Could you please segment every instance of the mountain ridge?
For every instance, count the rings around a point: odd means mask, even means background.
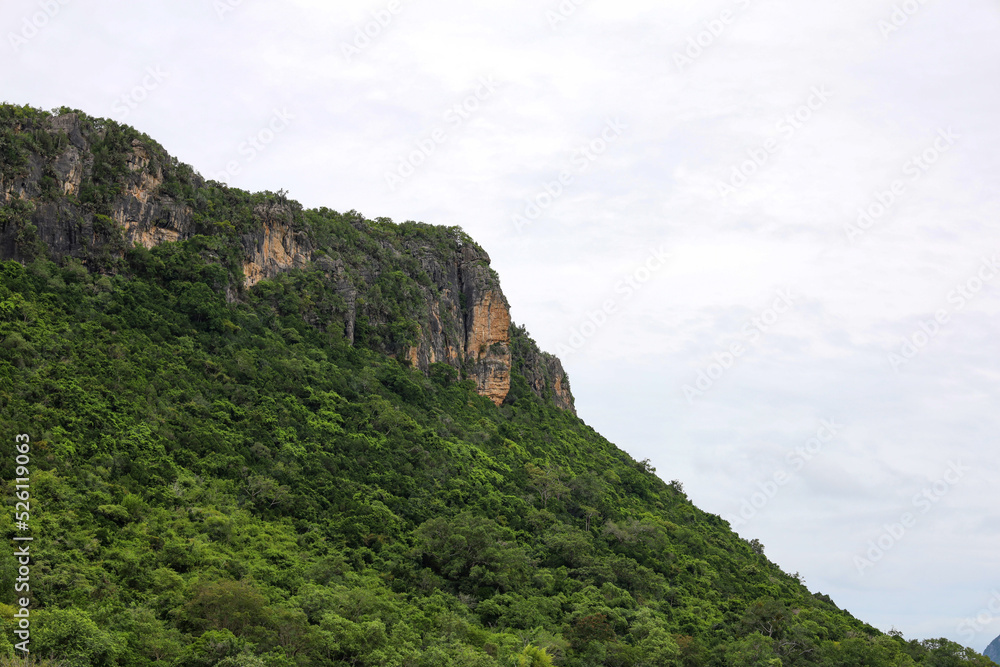
[[[154,141],[130,128],[65,109],[55,116],[28,108],[7,107],[4,111],[13,127],[0,176],[0,196],[5,205],[27,207],[4,224],[0,234],[0,259],[28,260],[44,253],[59,261],[69,257],[108,273],[119,269],[125,250],[135,243],[149,249],[165,242],[176,242],[203,235],[226,239],[237,257],[226,297],[236,300],[243,291],[284,271],[317,266],[336,284],[336,292],[345,302],[340,317],[348,340],[353,344],[358,314],[377,321],[384,313],[363,311],[366,290],[377,283],[387,267],[345,265],[346,248],[329,242],[322,249],[300,203],[288,200],[283,192],[256,197],[203,178],[189,166],[178,162]],[[385,323],[400,330],[382,349],[427,372],[433,363],[445,363],[475,379],[479,392],[500,405],[510,392],[510,311],[487,253],[458,227],[449,229],[451,247],[433,248],[418,235],[383,250],[408,254],[419,262],[425,304],[422,313],[408,313],[408,321]],[[560,408],[574,410],[568,379],[558,358],[540,353],[531,355],[532,390],[551,396]],[[237,223],[225,218],[205,225],[205,215],[215,214],[216,198],[229,205],[224,214],[241,216]],[[352,211],[346,215],[359,233],[370,233],[368,221]],[[382,217],[377,224],[393,224]]]
[[[513,322],[487,254],[461,230],[298,206],[281,192],[252,194],[206,182],[135,130],[66,109],[54,113],[0,104],[0,310],[0,439],[30,438],[32,514],[31,648],[39,663],[78,666],[199,666],[592,667],[987,665],[986,658],[945,639],[918,641],[879,632],[770,562],[761,543],[740,538],[723,519],[695,508],[677,480],[667,483],[577,417],[562,366]],[[0,659],[14,655],[17,559],[0,550]],[[14,457],[1,458],[0,471],[6,503],[16,502]],[[17,535],[11,513],[0,513],[0,529]]]

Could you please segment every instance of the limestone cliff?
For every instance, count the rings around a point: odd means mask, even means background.
[[[111,273],[126,270],[125,256],[137,245],[151,250],[163,244],[210,236],[212,254],[229,268],[232,278],[226,296],[238,300],[245,291],[293,269],[317,272],[327,281],[338,302],[324,313],[303,315],[318,327],[341,327],[348,342],[376,348],[428,373],[436,363],[451,366],[460,376],[473,380],[479,393],[499,405],[510,397],[513,367],[525,377],[531,391],[570,411],[574,404],[559,360],[523,345],[525,357],[516,359],[512,350],[510,308],[486,252],[460,230],[413,223],[398,225],[384,219],[368,220],[355,212],[305,211],[281,192],[249,194],[205,179],[167,154],[158,143],[128,127],[67,110],[55,116],[25,107],[0,105],[0,258],[26,262],[40,256],[63,262],[72,257],[95,270]]]
[[[261,205],[255,210],[255,214],[261,222],[261,227],[256,233],[244,234],[241,239],[244,255],[244,260],[242,266],[245,286],[251,287],[264,279],[272,277],[283,271],[295,268],[304,268],[310,260],[310,246],[304,233],[293,232],[292,214],[286,207]]]
[[[500,405],[509,393],[511,363],[509,306],[496,277],[489,267],[490,259],[486,252],[462,234],[452,231],[443,238],[444,247],[436,247],[425,237],[408,238],[398,245],[386,244],[382,249],[386,256],[344,269],[344,263],[329,262],[339,273],[338,289],[348,305],[345,330],[353,343],[359,316],[371,323],[384,321],[385,315],[369,302],[359,304],[357,285],[383,285],[387,274],[387,265],[403,257],[417,260],[420,272],[427,276],[427,284],[412,286],[421,293],[413,301],[417,308],[408,315],[416,325],[416,335],[397,354],[425,372],[435,363],[444,363],[464,371],[476,381],[478,392]],[[360,274],[353,283],[343,276],[354,271]],[[385,286],[400,293],[399,286]]]
[[[558,407],[576,414],[574,400],[570,387],[568,377],[559,359],[553,355],[540,350],[535,342],[523,327],[512,327],[512,346],[515,352],[513,371],[523,377],[531,391],[537,395],[550,400]]]
[[[466,314],[466,334],[465,355],[474,365],[473,374],[476,378],[479,393],[489,397],[499,406],[506,397],[510,388],[511,357],[509,332],[511,321],[507,301],[499,289],[499,285],[491,286],[487,280],[483,265],[477,263],[481,258],[488,265],[489,257],[480,258],[469,248],[463,248],[463,266],[461,270],[466,301],[470,304]]]
[[[13,129],[29,132],[34,139],[43,130],[53,137],[52,148],[27,152],[25,165],[5,164],[0,172],[0,199],[5,205],[20,199],[30,210],[30,225],[53,258],[76,257],[88,263],[95,247],[123,251],[135,243],[150,249],[161,243],[184,240],[208,231],[199,212],[167,185],[168,176],[176,184],[179,171],[186,172],[188,189],[194,192],[207,186],[202,177],[182,168],[147,137],[125,135],[78,113],[67,113],[53,118],[36,120],[31,128],[17,123]],[[266,200],[253,208],[249,223],[239,236],[245,252],[244,283],[248,287],[285,269],[305,267],[310,251],[305,235],[292,229],[293,207]],[[8,225],[0,234],[4,258],[30,259],[35,249],[16,242],[17,225]]]

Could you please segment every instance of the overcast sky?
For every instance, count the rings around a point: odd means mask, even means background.
[[[570,375],[580,417],[638,459],[649,458],[665,480],[680,479],[697,506],[729,519],[744,538],[759,538],[772,559],[867,622],[917,638],[945,636],[981,650],[1000,632],[998,471],[1000,282],[997,184],[1000,180],[1000,4],[986,0],[711,0],[417,1],[111,0],[6,0],[0,9],[5,64],[0,99],[47,108],[69,106],[136,126],[204,175],[249,190],[287,190],[306,205],[462,227],[489,251],[518,324],[524,324],[544,349],[559,353]]]

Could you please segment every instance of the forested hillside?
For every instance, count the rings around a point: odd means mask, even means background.
[[[251,194],[203,180],[135,130],[66,110],[55,114],[0,105],[0,315],[0,464],[6,508],[0,515],[5,536],[15,536],[15,436],[31,438],[31,656],[62,665],[340,665],[344,666],[989,665],[987,658],[945,640],[919,642],[880,633],[767,561],[762,544],[741,540],[723,520],[693,507],[677,480],[669,484],[585,425],[575,414],[562,365],[539,350],[524,328],[505,321],[506,305],[484,252],[460,230],[322,210],[306,211],[280,193]],[[17,562],[11,548],[0,550],[0,655],[14,656]]]

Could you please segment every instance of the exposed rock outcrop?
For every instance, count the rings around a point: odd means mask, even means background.
[[[531,390],[537,395],[550,400],[558,407],[576,414],[573,394],[570,390],[569,380],[560,360],[555,356],[540,350],[534,340],[530,338],[523,327],[512,327],[513,343],[517,349],[516,360],[512,369],[525,378]]]
[[[456,241],[455,251],[444,254],[420,243],[407,243],[402,250],[418,260],[433,284],[424,290],[424,312],[418,314],[417,340],[402,356],[414,366],[426,372],[433,363],[445,363],[464,370],[476,380],[478,392],[500,405],[509,393],[510,385],[511,356],[509,332],[510,324],[509,306],[489,265],[491,259],[480,247]],[[352,326],[356,313],[352,313],[348,327]],[[354,296],[351,292],[344,290],[344,297]]]
[[[147,248],[151,248],[165,241],[177,241],[190,237],[192,212],[190,208],[160,195],[160,190],[163,183],[163,174],[160,168],[151,168],[151,161],[148,152],[139,140],[132,140],[132,154],[128,157],[127,166],[129,174],[121,195],[113,205],[113,219],[124,229],[126,242],[137,243]]]
[[[310,245],[305,234],[293,232],[291,211],[275,205],[274,207],[258,207],[255,213],[262,221],[262,227],[253,233],[245,235],[241,238],[244,251],[243,271],[245,278],[245,286],[251,287],[263,279],[270,278],[281,272],[295,268],[304,268],[310,260]]]
[[[342,302],[337,308],[348,342],[358,338],[426,372],[436,363],[449,364],[465,377],[474,379],[478,392],[500,406],[510,394],[515,355],[512,349],[510,311],[487,253],[457,228],[443,229],[417,225],[414,233],[400,234],[390,222],[368,221],[359,215],[350,222],[367,244],[363,253],[350,241],[326,234],[322,251],[298,204],[285,199],[284,193],[249,195],[206,180],[169,156],[156,142],[128,128],[73,112],[55,116],[28,113],[10,129],[24,138],[15,160],[0,163],[0,258],[27,261],[42,252],[57,260],[71,256],[109,272],[134,244],[150,249],[165,243],[188,240],[197,235],[220,237],[232,264],[234,253],[244,276],[226,288],[227,299],[240,298],[240,292],[288,270],[311,268],[323,272]],[[572,412],[574,403],[559,359],[539,352],[532,342],[516,365],[533,392]],[[404,316],[385,302],[407,303]]]
[[[162,243],[184,240],[206,231],[197,228],[193,207],[164,192],[164,158],[156,159],[150,145],[138,138],[132,139],[121,159],[125,165],[122,175],[111,187],[95,184],[94,143],[105,140],[107,130],[91,130],[77,113],[68,113],[49,120],[49,131],[64,140],[65,148],[54,156],[30,154],[27,169],[0,175],[0,190],[4,204],[15,198],[32,202],[34,210],[29,220],[53,257],[74,256],[85,260],[89,250],[108,243],[110,229],[102,229],[102,219],[94,206],[80,203],[80,197],[85,187],[104,187],[115,193],[105,207],[121,235],[122,249],[136,243],[150,249]],[[309,262],[311,249],[304,233],[292,231],[292,208],[278,204],[257,206],[253,212],[257,223],[239,237],[245,251],[244,286],[249,287],[284,270],[304,267]],[[26,259],[13,242],[4,256]],[[45,190],[46,178],[54,179],[59,197]],[[195,174],[194,187],[204,187],[205,181]]]

